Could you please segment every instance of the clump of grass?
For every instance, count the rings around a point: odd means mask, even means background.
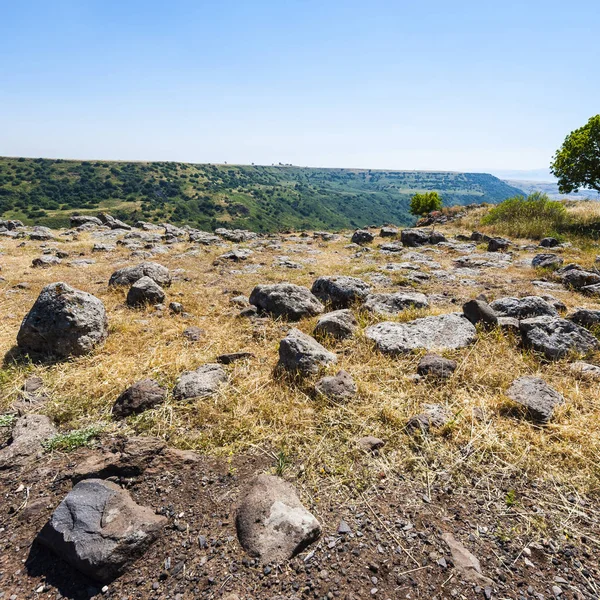
[[[11,427],[17,418],[12,414],[3,414],[5,415],[0,415],[0,427]]]
[[[490,210],[481,221],[483,225],[492,225],[496,231],[513,237],[537,239],[551,235],[558,236],[569,220],[567,210],[563,202],[551,200],[545,193],[535,192],[527,196],[515,196],[504,201]]]
[[[96,425],[77,430],[72,431],[62,434],[58,434],[47,440],[42,444],[45,451],[50,452],[54,451],[69,452],[85,446],[89,446],[91,441],[99,435],[102,431],[104,427]]]

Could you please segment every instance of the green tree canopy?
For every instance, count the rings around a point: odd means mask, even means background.
[[[440,210],[443,204],[442,199],[436,190],[431,192],[421,193],[415,193],[412,197],[410,203],[410,211],[412,215],[420,216],[436,210]]]
[[[564,193],[576,192],[580,188],[589,188],[600,192],[600,114],[590,118],[586,125],[572,132],[567,136],[560,149],[556,152],[551,167],[551,171],[558,179],[559,192]]]

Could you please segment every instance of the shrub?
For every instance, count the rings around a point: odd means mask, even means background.
[[[493,208],[482,220],[483,225],[491,225],[499,232],[515,237],[539,239],[549,235],[558,235],[567,220],[567,213],[565,205],[561,202],[551,200],[545,193],[535,192],[527,196],[515,196],[504,201]]]
[[[431,191],[433,192],[417,193],[412,196],[410,203],[410,210],[411,214],[418,216],[424,215],[432,211],[439,210],[442,208],[442,199],[438,193],[439,192]]]

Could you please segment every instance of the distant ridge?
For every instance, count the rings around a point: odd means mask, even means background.
[[[68,225],[69,215],[75,212],[92,214],[106,210],[124,220],[166,221],[208,229],[220,227],[237,227],[266,232],[287,229],[339,229],[386,223],[409,224],[415,221],[408,211],[410,197],[417,191],[438,190],[447,205],[488,202],[495,203],[522,191],[490,174],[435,171],[408,171],[298,167],[286,165],[272,166],[213,164],[196,164],[169,162],[85,161],[56,159],[0,158],[0,215],[4,218],[17,218],[26,222],[58,227]]]

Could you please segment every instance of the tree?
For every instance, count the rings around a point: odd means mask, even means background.
[[[436,191],[422,193],[415,193],[412,197],[410,203],[410,213],[416,216],[421,216],[435,210],[440,210],[442,207],[442,199]]]
[[[550,168],[552,173],[558,178],[558,186],[561,193],[577,192],[579,188],[588,188],[600,192],[600,114],[590,118],[586,125],[571,132],[565,139],[560,149],[556,152]]]

